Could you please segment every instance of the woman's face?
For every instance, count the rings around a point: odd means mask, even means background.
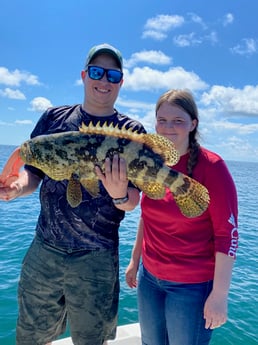
[[[174,105],[170,105],[167,101],[160,106],[157,112],[155,129],[157,133],[164,136],[170,140],[174,143],[176,148],[182,156],[184,154],[188,151],[189,141],[189,133],[195,128],[197,124],[197,120],[192,120],[189,114],[181,108]]]

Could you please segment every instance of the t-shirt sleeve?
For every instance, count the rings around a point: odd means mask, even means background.
[[[209,210],[213,226],[214,234],[215,252],[221,252],[229,256],[236,257],[236,252],[238,245],[238,205],[236,188],[232,177],[223,159],[211,164],[206,173],[207,174],[206,187],[208,188],[210,196],[210,201]]]

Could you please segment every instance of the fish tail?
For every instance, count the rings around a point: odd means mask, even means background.
[[[20,149],[19,147],[14,150],[9,158],[6,163],[0,175],[0,186],[7,186],[11,184],[12,182],[18,178],[20,169],[24,164],[24,163],[20,157]]]
[[[191,218],[196,217],[202,214],[208,208],[209,202],[209,194],[207,189],[201,184],[195,180],[183,174],[179,173],[175,179],[175,170],[173,174],[174,181],[170,187],[172,193],[175,201],[182,213],[187,217]]]

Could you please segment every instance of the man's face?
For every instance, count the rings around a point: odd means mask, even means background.
[[[87,71],[82,71],[82,79],[84,84],[85,90],[85,94],[86,104],[94,107],[113,108],[119,92],[121,86],[123,82],[123,79],[118,83],[113,83],[107,80],[106,72],[101,79],[97,80],[91,79]],[[112,55],[108,54],[99,54],[90,62],[89,66],[97,66],[102,67],[106,69],[112,69],[120,71],[120,70],[115,59]]]

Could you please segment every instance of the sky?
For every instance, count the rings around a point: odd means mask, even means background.
[[[219,0],[215,1],[199,0],[100,0],[96,1],[78,0],[46,0],[42,1],[28,0],[1,0],[0,9],[0,145],[19,145],[29,137],[36,123],[46,108],[53,106],[83,103],[83,86],[79,77],[89,49],[96,44],[107,43],[114,45],[121,51],[124,59],[124,82],[115,106],[117,110],[141,121],[149,132],[154,132],[155,104],[160,95],[170,89],[188,89],[193,93],[199,110],[201,145],[217,153],[227,160],[258,162],[258,27],[257,22],[258,0]]]

